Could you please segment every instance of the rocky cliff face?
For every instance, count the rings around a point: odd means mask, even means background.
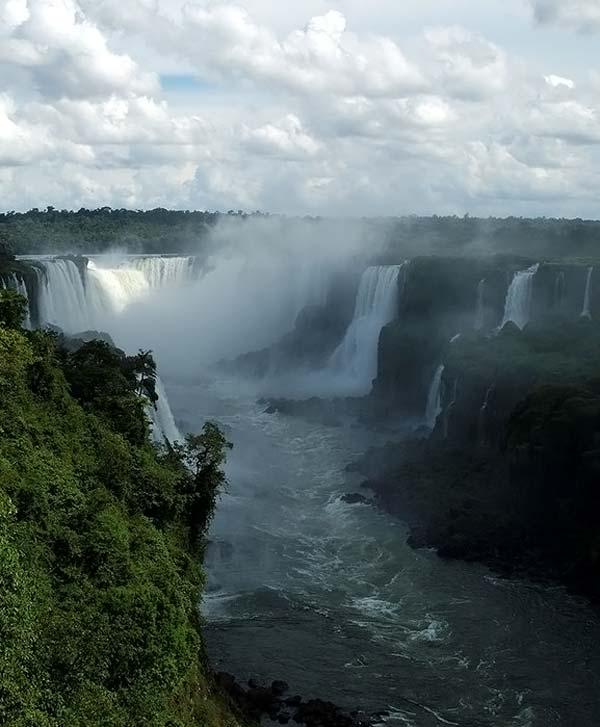
[[[263,375],[269,372],[285,371],[291,368],[308,368],[317,369],[326,365],[329,358],[341,340],[352,318],[360,273],[354,270],[335,274],[331,279],[325,304],[308,306],[301,310],[296,319],[293,330],[272,346],[258,351],[253,351],[238,357],[234,363],[236,367],[255,375]]]
[[[529,290],[521,289],[527,321],[504,323],[507,294],[516,272],[531,269],[534,260],[496,257],[484,259],[416,258],[409,267],[397,318],[384,328],[380,337],[378,374],[371,397],[381,416],[400,412],[422,418],[435,370],[444,365],[439,392],[439,413],[431,434],[422,429],[418,438],[390,443],[387,447],[369,452],[358,465],[382,506],[409,524],[414,545],[435,547],[442,556],[484,561],[499,571],[556,578],[593,597],[600,598],[600,538],[597,524],[600,518],[600,368],[600,276],[588,262],[542,262],[531,277]]]
[[[430,384],[438,366],[450,358],[457,341],[477,334],[481,339],[492,340],[503,320],[508,289],[515,273],[530,267],[536,261],[510,256],[492,256],[485,258],[461,258],[423,257],[412,260],[407,270],[397,318],[383,329],[379,343],[378,374],[374,383],[373,397],[381,402],[384,409],[416,416],[423,414]],[[532,280],[528,316],[530,324],[560,325],[581,319],[585,306],[585,292],[589,277],[589,317],[600,317],[600,273],[584,264],[541,263]],[[480,383],[480,390],[474,394],[480,406],[488,389],[493,383],[493,376]],[[453,373],[450,369],[445,376],[446,397],[450,396],[448,382]]]
[[[394,444],[368,454],[359,465],[381,505],[410,524],[414,545],[435,547],[442,556],[484,561],[501,572],[554,577],[595,598],[600,597],[600,538],[597,524],[600,520],[600,378],[600,324],[584,316],[553,316],[549,313],[521,329],[509,322],[495,335],[465,334],[444,350],[445,365],[441,385],[441,409],[431,435]]]

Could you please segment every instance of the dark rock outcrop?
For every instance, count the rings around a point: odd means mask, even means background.
[[[264,716],[268,716],[270,720],[283,724],[292,722],[310,727],[368,727],[374,723],[374,719],[359,711],[348,714],[332,703],[318,699],[304,701],[301,696],[284,697],[289,690],[288,683],[281,681],[275,681],[269,686],[261,686],[253,680],[248,681],[247,689],[240,685],[232,675],[220,671],[215,677],[216,684],[226,693],[243,716],[257,723]]]
[[[490,341],[466,340],[458,344],[448,360],[443,411],[431,438],[401,442],[368,452],[356,468],[366,476],[379,504],[405,521],[411,528],[411,545],[435,547],[441,556],[483,561],[502,573],[520,573],[556,579],[594,598],[600,598],[600,492],[600,378],[597,367],[600,356],[600,328],[589,321],[561,326],[559,330],[533,326],[522,331],[509,328]]]
[[[349,493],[344,495],[340,498],[343,503],[350,504],[355,504],[372,505],[374,501],[359,493]]]

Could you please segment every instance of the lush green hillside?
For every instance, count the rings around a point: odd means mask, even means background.
[[[0,723],[18,727],[141,727],[213,727],[237,724],[213,687],[203,661],[197,606],[203,581],[199,565],[202,537],[224,477],[221,469],[227,444],[218,429],[210,424],[184,447],[157,449],[149,443],[143,392],[152,392],[152,369],[147,356],[129,357],[98,341],[69,352],[58,348],[56,338],[43,332],[26,333],[18,328],[21,300],[14,293],[0,292]]]

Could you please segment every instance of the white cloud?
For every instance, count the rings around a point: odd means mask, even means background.
[[[326,92],[341,95],[396,96],[424,87],[425,82],[419,70],[407,60],[398,45],[388,38],[380,36],[362,38],[347,30],[345,17],[335,10],[311,19],[304,29],[294,31],[281,40],[266,27],[257,25],[243,8],[227,4],[208,5],[208,8],[196,4],[185,7],[186,35],[188,39],[187,54],[206,72],[217,70],[225,77],[237,77],[257,82],[273,83],[290,90],[311,94]]]
[[[165,101],[159,102],[144,96],[125,98],[113,96],[105,101],[74,100],[62,99],[52,106],[42,106],[32,107],[31,112],[46,120],[58,135],[62,133],[79,142],[93,144],[151,144],[171,146],[185,144],[206,144],[210,128],[199,116],[187,117],[175,117]]]
[[[242,7],[218,0],[0,0],[0,140],[0,192],[5,206],[162,206],[261,209],[299,213],[364,215],[427,212],[588,214],[597,208],[593,197],[600,160],[600,81],[584,66],[572,66],[548,52],[533,60],[517,46],[529,51],[541,34],[524,13],[521,0],[475,4],[475,0],[430,0],[419,11],[385,0],[371,17],[357,0],[340,0],[332,11],[323,0],[313,0],[285,11],[264,0],[245,0]],[[538,19],[580,29],[593,16],[571,14],[577,3],[539,3]],[[505,5],[525,37],[500,32]],[[177,91],[157,75],[165,72],[183,77]],[[565,32],[565,44],[586,42]],[[422,27],[425,20],[440,19],[436,27]]]
[[[109,48],[106,39],[97,27],[87,20],[74,0],[30,0],[25,4],[20,0],[1,0],[0,13],[8,21],[3,27],[5,36],[0,47],[0,62],[26,67],[31,74],[34,87],[44,96],[53,97],[67,96],[86,97],[113,92],[151,93],[157,89],[158,81],[153,74],[142,71],[129,56],[112,52]]]
[[[543,77],[548,85],[554,88],[565,87],[572,90],[575,88],[575,83],[570,79],[562,77],[552,74]]]
[[[290,114],[276,124],[270,123],[255,129],[242,128],[242,138],[247,148],[255,153],[291,160],[300,160],[316,156],[321,150],[321,145],[305,131],[299,118],[294,115]]]
[[[508,80],[508,71],[505,53],[484,38],[461,27],[436,28],[427,30],[425,35],[438,66],[437,74],[441,83],[449,94],[462,98],[476,100],[504,91]]]
[[[574,100],[566,100],[553,103],[544,103],[537,107],[532,109],[530,115],[530,127],[535,134],[560,139],[575,144],[600,144],[600,115],[596,108]]]

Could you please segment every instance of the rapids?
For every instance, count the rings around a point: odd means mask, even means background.
[[[498,578],[482,566],[441,560],[431,551],[413,551],[406,543],[407,532],[402,523],[373,508],[342,503],[339,497],[360,484],[344,467],[380,437],[353,426],[332,428],[262,411],[249,387],[241,381],[216,379],[194,384],[172,382],[168,388],[175,417],[198,429],[206,416],[221,423],[234,445],[228,464],[229,487],[218,507],[206,561],[209,588],[202,605],[209,653],[215,668],[231,672],[239,678],[285,679],[294,693],[331,700],[348,709],[389,710],[386,724],[424,726],[450,724],[465,727],[572,727],[599,724],[600,656],[597,652],[600,623],[590,606],[558,588]]]

